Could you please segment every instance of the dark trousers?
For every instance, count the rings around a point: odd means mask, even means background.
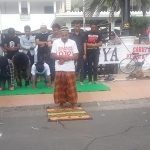
[[[83,82],[84,78],[84,62],[83,57],[79,57],[77,61],[76,71],[76,75],[79,75],[80,73],[80,82]]]
[[[97,81],[97,68],[99,60],[99,50],[92,49],[88,49],[87,51],[87,55],[88,67],[88,74],[89,82],[93,81],[92,80],[92,73],[94,76],[94,81]]]
[[[32,54],[29,52],[27,54],[30,60],[31,66],[30,65],[31,69],[30,67],[31,70],[33,63],[34,65],[34,55],[30,55]],[[29,79],[30,79],[31,82],[31,74]]]
[[[17,82],[17,86],[18,86],[22,87],[22,83],[21,79],[24,78],[25,80],[25,86],[29,86],[29,80],[26,80],[27,76],[26,70],[22,70],[21,72],[19,69],[18,73],[18,77],[20,81],[21,82]]]
[[[0,86],[4,91],[5,87],[6,81],[8,82],[8,88],[12,87],[11,86],[11,78],[0,78]]]
[[[87,76],[88,68],[87,58],[84,62],[84,80]]]
[[[33,57],[29,51],[27,54],[29,58],[31,63],[31,68],[34,63],[34,54]]]
[[[51,58],[50,59],[50,63],[49,64],[51,75],[51,81],[54,81],[55,77],[55,60]]]

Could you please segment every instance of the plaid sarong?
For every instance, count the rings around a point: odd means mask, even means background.
[[[76,87],[75,72],[68,72],[58,71],[60,72],[56,72],[55,79],[55,83],[54,96],[54,100],[56,104],[60,103],[64,103],[68,102],[72,104],[76,104],[77,102],[77,92]]]

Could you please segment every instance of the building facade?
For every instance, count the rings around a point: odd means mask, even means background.
[[[38,30],[41,24],[46,24],[49,30],[50,28],[51,30],[51,25],[56,22],[60,24],[60,25],[64,25],[68,26],[71,31],[73,24],[74,19],[75,20],[80,20],[82,25],[87,29],[88,29],[90,20],[96,20],[100,22],[104,22],[105,21],[110,22],[110,11],[109,7],[105,4],[99,14],[95,14],[91,17],[85,16],[84,13],[84,5],[83,0],[31,0],[1,0],[0,3],[0,31],[5,32],[8,28],[12,27],[16,29],[18,31],[23,32],[24,29],[23,29],[25,25],[30,25],[32,30],[33,31]],[[137,3],[137,0],[131,0],[131,8],[130,6],[132,16],[142,16],[141,6],[140,5],[142,4]],[[114,11],[114,15],[113,22],[111,19],[112,27],[113,28],[117,28],[119,29],[121,19],[120,14],[120,10],[118,9],[115,13]],[[150,17],[150,12],[148,8],[146,15],[148,17]],[[86,26],[84,26],[84,22],[83,20],[87,21],[86,22]]]
[[[65,1],[61,0],[41,0],[22,0],[1,0],[0,3],[0,30],[3,31],[11,27],[15,28],[18,31],[23,32],[23,27],[26,25],[30,25],[32,30],[33,31],[39,29],[40,25],[42,24],[46,24],[48,28],[49,28],[55,17],[55,14],[61,12],[65,11],[66,10],[62,10]]]

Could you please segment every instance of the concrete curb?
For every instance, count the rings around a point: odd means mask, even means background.
[[[136,99],[120,100],[116,100],[102,101],[85,102],[78,103],[77,106],[86,108],[93,107],[103,107],[108,106],[106,107],[110,106],[111,107],[117,105],[133,105],[137,104],[142,106],[144,104],[150,104],[150,97],[146,98]],[[29,110],[27,111],[33,110],[31,111],[42,110],[46,110],[47,107],[51,107],[51,108],[55,107],[54,108],[58,106],[59,105],[54,104],[51,104],[47,105],[40,105],[26,106],[10,107],[1,107],[0,109],[0,113],[6,112],[17,111],[25,111]],[[71,105],[67,103],[65,106],[68,107]]]

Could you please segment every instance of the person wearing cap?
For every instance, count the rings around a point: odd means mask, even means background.
[[[52,25],[53,34],[49,35],[47,40],[48,42],[48,47],[50,48],[50,52],[54,41],[59,38],[60,38],[59,29],[60,31],[60,25],[56,23]],[[55,60],[51,58],[50,59],[50,63],[49,67],[50,65],[51,74],[51,78],[52,84],[54,84],[55,72]]]
[[[76,42],[79,53],[78,60],[77,59],[76,73],[76,77],[77,79],[80,73],[80,85],[85,85],[83,84],[84,76],[84,62],[86,59],[86,38],[85,34],[80,31],[80,26],[81,28],[80,22],[76,21],[75,20],[74,27],[74,32],[70,34],[70,39],[74,40]]]
[[[45,85],[49,88],[51,88],[51,80],[50,73],[51,75],[49,65],[43,62],[40,62],[40,61],[32,65],[31,73],[32,75],[32,83],[33,89],[36,89],[37,79],[39,76],[43,76],[45,80]]]
[[[40,34],[36,36],[36,44],[38,45],[37,54],[37,60],[39,61],[43,61],[47,63],[48,65],[50,61],[50,53],[47,40],[49,35],[47,31],[47,26],[43,24],[42,26],[41,24],[41,29],[40,27],[41,32]]]
[[[59,108],[62,108],[64,103],[69,102],[75,110],[76,107],[77,99],[76,80],[75,75],[75,66],[74,61],[78,59],[78,51],[76,43],[73,40],[69,39],[69,31],[67,27],[62,27],[60,30],[60,39],[55,40],[52,46],[51,55],[52,58],[55,59],[55,83],[54,96],[54,100],[56,104],[60,104]]]
[[[119,39],[114,32],[111,32],[110,37],[110,41],[109,39],[107,45],[114,45],[121,44],[121,43]]]
[[[115,80],[113,76],[115,68],[118,68],[118,64],[106,64],[105,67],[105,72],[109,73],[107,74],[109,75],[105,77],[104,81],[109,82],[111,82]],[[110,40],[108,41],[107,46],[116,45],[121,44],[121,43],[117,35],[113,32],[111,32],[110,36]]]

